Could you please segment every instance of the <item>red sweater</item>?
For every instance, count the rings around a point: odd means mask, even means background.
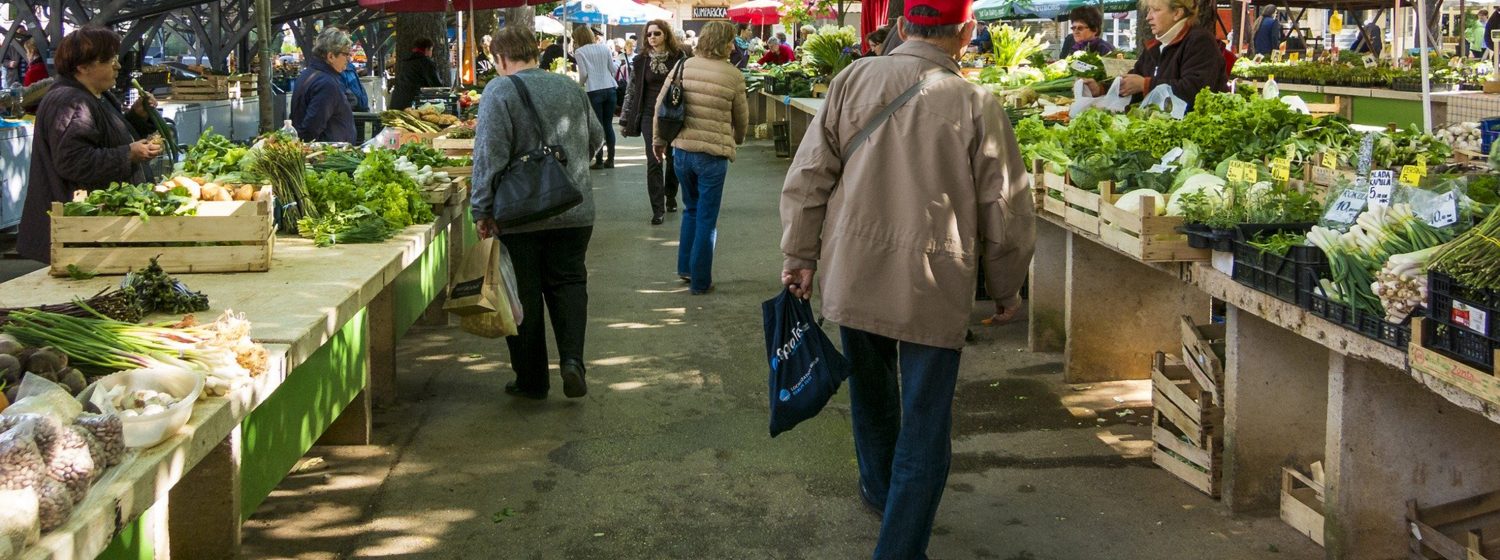
[[[23,76],[22,85],[29,86],[36,82],[46,79],[49,75],[47,69],[46,64],[44,59],[38,58],[29,63],[27,70]]]
[[[777,50],[769,50],[759,59],[758,63],[762,65],[773,64],[784,64],[789,63],[795,60],[795,53],[789,45],[782,43]]]

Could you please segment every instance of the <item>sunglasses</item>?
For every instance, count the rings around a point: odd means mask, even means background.
[[[649,37],[659,37],[664,35],[664,33],[659,31],[654,31],[656,32],[648,32],[647,35]]]

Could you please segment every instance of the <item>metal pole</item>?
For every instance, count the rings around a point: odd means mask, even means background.
[[[274,129],[274,115],[273,96],[271,87],[272,79],[273,57],[271,35],[272,31],[271,16],[271,0],[256,0],[256,8],[257,30],[260,55],[260,61],[258,71],[258,92],[260,133],[265,133]]]
[[[1432,113],[1432,105],[1428,48],[1428,33],[1426,7],[1426,0],[1418,0],[1417,4],[1418,42],[1418,49],[1421,67],[1423,126],[1423,131],[1429,133],[1433,130]]]

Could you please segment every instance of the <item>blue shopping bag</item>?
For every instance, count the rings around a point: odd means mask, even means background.
[[[819,413],[850,373],[850,364],[816,323],[809,302],[785,291],[762,304],[767,356],[770,368],[769,381],[770,435],[774,437]]]

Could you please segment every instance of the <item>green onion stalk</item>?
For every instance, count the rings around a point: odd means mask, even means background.
[[[25,310],[12,313],[3,331],[14,336],[27,346],[51,346],[66,355],[86,373],[94,374],[164,365],[203,372],[210,372],[223,363],[222,349],[203,347],[208,340],[201,329],[187,329],[171,328],[169,323],[153,324],[136,324],[117,321],[99,315],[94,318],[83,318],[36,310]]]
[[[1407,203],[1388,206],[1375,206],[1361,214],[1351,228],[1343,233],[1317,226],[1308,233],[1307,240],[1324,251],[1330,262],[1330,277],[1322,282],[1324,292],[1332,299],[1357,310],[1378,314],[1384,314],[1382,302],[1374,292],[1376,276],[1393,256],[1411,253],[1439,246],[1452,239],[1452,230],[1432,227],[1416,217]]]
[[[1443,272],[1471,289],[1500,290],[1500,212],[1493,212],[1473,228],[1461,235],[1433,256],[1429,269]]]
[[[153,125],[164,140],[166,152],[172,161],[176,162],[180,155],[177,139],[174,131],[171,126],[167,125],[159,110],[148,103],[142,103]],[[132,85],[144,101],[150,95],[139,83],[137,79],[132,79]]]

